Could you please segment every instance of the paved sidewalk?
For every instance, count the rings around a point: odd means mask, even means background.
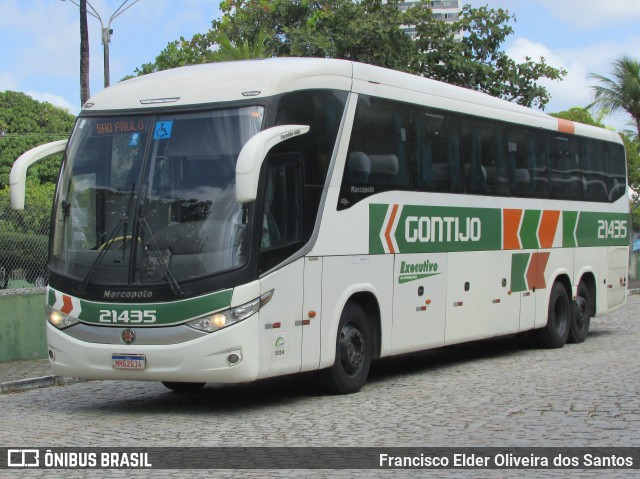
[[[43,360],[27,360],[7,362],[0,363],[0,394],[22,391],[37,388],[54,386],[55,385],[64,385],[78,380],[75,379],[58,377],[54,375],[48,359]]]
[[[74,378],[70,378],[55,376],[49,363],[49,359],[25,360],[0,363],[0,394],[18,392],[38,388],[57,386],[61,386],[84,380]]]
[[[43,377],[46,376],[53,376],[53,372],[48,359],[40,359],[38,360],[26,360],[6,362],[0,363],[0,384],[19,380]]]

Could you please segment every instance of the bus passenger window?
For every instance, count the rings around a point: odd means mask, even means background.
[[[552,198],[569,200],[582,199],[582,177],[580,173],[579,162],[579,158],[576,139],[572,137],[557,136],[550,141],[551,179],[550,189]]]
[[[608,201],[608,182],[604,150],[604,144],[593,140],[581,139],[580,142],[581,153],[580,158],[584,184],[584,198],[592,201]]]
[[[515,196],[548,198],[548,174],[546,156],[546,151],[541,145],[537,133],[520,128],[513,127],[507,133],[507,163],[509,175],[509,182],[511,193]]]
[[[363,95],[359,97],[343,178],[338,209],[344,209],[370,195],[394,189],[408,189],[410,179],[407,150],[407,129],[404,104],[376,99]]]
[[[464,154],[465,164],[464,169],[467,192],[474,193],[496,195],[506,195],[510,193],[510,185],[508,172],[507,145],[503,129],[497,124],[488,120],[473,120],[463,122],[464,148]]]
[[[449,192],[451,185],[451,170],[449,166],[448,148],[444,114],[426,111],[417,111],[414,115],[413,126],[415,130],[414,136],[415,140],[414,147],[417,166],[417,181],[419,189],[426,191]]]
[[[626,164],[624,147],[622,145],[614,144],[607,144],[604,146],[605,158],[605,165],[607,165],[607,175],[609,179],[608,198],[611,203],[624,195],[626,191]]]

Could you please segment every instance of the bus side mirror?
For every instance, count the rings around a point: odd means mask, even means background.
[[[307,133],[311,127],[303,125],[284,125],[277,126],[261,131],[249,139],[240,152],[236,166],[236,197],[238,202],[244,204],[256,200],[260,172],[262,164],[268,152],[276,145],[291,138]]]
[[[14,163],[10,173],[10,188],[11,204],[12,208],[20,210],[24,209],[25,195],[26,175],[28,167],[34,163],[64,151],[68,140],[60,140],[53,142],[44,144],[27,151],[20,156]]]

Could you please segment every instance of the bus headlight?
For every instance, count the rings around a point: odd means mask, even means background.
[[[74,317],[68,315],[56,310],[51,307],[47,305],[46,308],[46,313],[48,322],[54,326],[59,329],[64,329],[76,324],[80,321]]]
[[[273,289],[262,296],[240,306],[219,312],[202,316],[186,323],[186,325],[198,330],[206,332],[213,332],[244,320],[255,314],[265,304],[270,300],[273,295]]]

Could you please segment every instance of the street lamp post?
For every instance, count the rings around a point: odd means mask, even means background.
[[[90,9],[89,14],[96,18],[100,22],[104,57],[104,88],[108,87],[110,83],[109,54],[109,44],[113,30],[111,27],[112,21],[141,0],[133,0],[133,2],[128,5],[129,0],[124,0],[111,16],[106,27],[104,26],[103,21],[96,9],[87,0],[87,5]],[[80,5],[74,0],[68,0],[76,6]]]

